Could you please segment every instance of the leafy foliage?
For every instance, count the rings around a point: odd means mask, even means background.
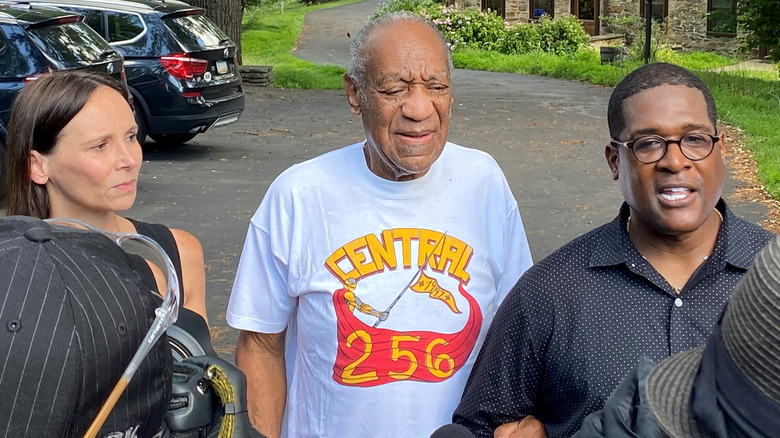
[[[528,23],[523,23],[506,29],[505,35],[497,40],[495,48],[498,52],[511,55],[531,52],[541,50],[541,36],[538,30],[538,26]]]
[[[506,34],[506,24],[502,18],[492,11],[487,12],[470,9],[458,10],[449,7],[444,9],[438,8],[428,12],[428,18],[432,20],[442,32],[453,48],[470,47],[491,50],[495,49],[498,41]],[[439,11],[441,11],[441,16],[436,16]]]
[[[737,20],[741,30],[745,31],[745,44],[747,49],[756,49],[763,45],[770,49],[770,55],[775,61],[780,60],[780,9],[777,0],[735,0],[737,3]]]
[[[392,12],[403,11],[413,12],[422,15],[426,15],[426,11],[433,10],[440,4],[431,0],[393,0],[388,3],[381,3],[374,11],[371,16],[372,19]]]
[[[541,49],[546,52],[557,54],[575,53],[588,44],[589,40],[589,36],[583,29],[578,19],[574,15],[569,15],[559,18],[551,19],[544,14],[539,21],[539,32],[541,39]]]
[[[279,0],[245,0],[244,5],[245,8],[254,7],[258,7],[272,5],[279,2]]]
[[[565,53],[574,53],[586,46],[589,38],[576,17],[570,16],[554,19],[543,17],[539,24],[523,23],[513,26],[508,26],[503,19],[493,11],[481,11],[473,9],[460,10],[445,6],[431,0],[392,0],[388,3],[383,4],[374,12],[373,17],[401,10],[417,13],[431,20],[443,34],[453,50],[471,48],[496,51],[507,54],[527,53],[534,51],[543,51],[560,54]]]
[[[661,25],[656,21],[652,21],[650,48],[650,52],[649,56],[651,63],[659,59],[659,52],[668,52],[672,51],[664,44],[664,35],[661,29]],[[640,31],[633,40],[631,45],[629,47],[629,58],[637,61],[644,60],[645,52],[645,43],[646,39],[645,24],[643,19]]]

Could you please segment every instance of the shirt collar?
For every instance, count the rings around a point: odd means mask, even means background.
[[[621,206],[619,215],[611,222],[605,225],[597,238],[595,247],[591,254],[589,266],[593,267],[612,266],[627,263],[632,255],[639,254],[630,239],[626,227],[630,211],[628,204],[624,202]],[[722,198],[716,206],[723,216],[723,223],[719,229],[717,240],[712,254],[709,259],[712,267],[715,271],[724,269],[727,263],[746,271],[753,259],[748,252],[735,250],[735,246],[751,240],[747,228],[740,225],[740,221],[730,210]]]

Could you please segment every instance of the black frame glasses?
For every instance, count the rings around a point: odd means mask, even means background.
[[[722,138],[716,133],[714,136],[706,133],[689,133],[678,139],[667,139],[658,135],[644,135],[632,140],[624,142],[612,139],[610,144],[616,147],[623,146],[631,150],[636,158],[641,162],[646,164],[650,164],[658,162],[666,155],[669,143],[677,143],[683,155],[688,159],[692,161],[699,161],[704,159],[711,155],[715,144]]]

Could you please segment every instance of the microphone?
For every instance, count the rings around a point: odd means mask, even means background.
[[[476,438],[476,436],[470,432],[467,428],[459,424],[448,424],[443,426],[442,426],[433,432],[430,438]]]

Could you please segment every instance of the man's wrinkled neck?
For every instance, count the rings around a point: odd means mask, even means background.
[[[363,146],[364,157],[369,170],[379,177],[387,180],[399,182],[415,180],[421,178],[426,175],[430,168],[420,172],[407,172],[395,165],[381,153],[378,147],[372,146],[366,141]]]

